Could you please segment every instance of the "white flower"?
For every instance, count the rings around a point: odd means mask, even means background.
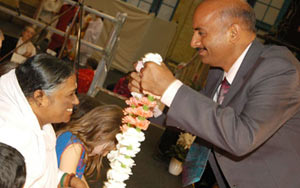
[[[118,147],[119,143],[117,146],[117,147],[119,151],[120,154],[123,154],[131,157],[135,157],[138,152],[140,152],[140,148],[135,147],[137,148],[135,148],[130,146],[126,147]]]
[[[126,184],[122,182],[118,181],[116,181],[111,179],[109,180],[106,182],[105,181],[104,188],[125,188],[126,186]]]
[[[127,174],[131,175],[132,173],[131,167],[123,165],[120,161],[114,160],[116,161],[111,161],[110,164],[111,168],[121,173]]]
[[[129,128],[124,134],[123,132],[124,137],[128,138],[129,137],[135,137],[135,139],[136,139],[140,142],[144,141],[145,139],[145,134],[141,131],[137,131],[137,129],[135,128],[131,128],[133,127]]]
[[[112,158],[109,159],[111,162],[118,161],[122,164],[126,166],[131,168],[134,164],[135,166],[135,163],[133,159],[129,156],[124,155],[120,154],[121,155],[117,155]]]
[[[118,139],[119,144],[123,146],[127,146],[134,145],[134,147],[139,147],[140,145],[139,141],[136,137],[132,136],[127,136],[120,134],[119,133],[116,137],[117,141]]]
[[[128,179],[129,179],[129,174],[125,173],[123,173],[117,169],[113,168],[113,169],[108,170],[107,174],[107,178],[110,179],[114,179],[119,181],[122,182]]]
[[[150,62],[150,61],[153,62],[158,63],[156,64],[161,65],[161,63],[163,60],[161,56],[159,55],[161,54],[155,53],[147,53],[143,59],[142,58],[143,63]]]
[[[136,156],[136,155],[140,150],[141,142],[145,140],[145,135],[140,129],[132,127],[127,128],[121,131],[125,131],[116,135],[116,138],[118,142],[116,146],[116,150],[113,150],[108,153],[107,157],[110,162],[111,169],[107,172],[107,177],[108,181],[104,183],[104,188],[125,188],[126,184],[123,181],[127,180],[132,173],[131,169],[135,164],[134,160],[131,158]],[[161,58],[159,54],[155,54],[152,56],[148,54],[143,60],[150,61],[154,62],[160,60],[159,57]],[[140,105],[139,101],[137,101],[137,105]],[[153,100],[149,99],[149,103]],[[142,100],[143,98],[137,99]],[[135,99],[134,97],[130,99]],[[131,125],[135,126],[134,124]]]
[[[114,150],[110,151],[107,155],[108,160],[110,161],[117,157],[119,154],[118,150]]]

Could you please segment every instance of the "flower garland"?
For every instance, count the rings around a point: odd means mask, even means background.
[[[107,173],[107,180],[104,184],[104,188],[126,188],[125,180],[129,179],[129,177],[132,173],[131,169],[135,164],[133,159],[140,150],[141,142],[145,140],[145,136],[142,130],[146,131],[150,123],[147,119],[153,116],[153,111],[157,112],[157,108],[155,98],[149,93],[147,97],[146,97],[141,94],[133,92],[130,99],[125,101],[129,107],[125,108],[123,112],[125,116],[122,120],[123,125],[121,127],[122,133],[117,134],[116,137],[118,143],[115,150],[113,150],[106,156],[110,162],[111,169]],[[138,63],[136,67],[136,71],[139,72],[143,68],[145,63],[150,62],[154,62],[161,66],[162,58],[159,54],[155,53],[147,53]]]
[[[126,188],[125,180],[129,179],[129,177],[132,173],[131,169],[135,164],[133,159],[140,150],[141,142],[145,140],[145,136],[142,130],[146,131],[150,123],[147,119],[153,116],[153,110],[156,104],[154,97],[149,96],[147,97],[132,97],[128,100],[126,100],[126,104],[130,106],[123,110],[125,116],[122,120],[123,125],[121,127],[122,133],[117,134],[116,137],[118,141],[116,148],[116,150],[112,150],[107,156],[107,157],[110,162],[111,169],[107,173],[107,177],[108,181],[104,183],[104,188]]]

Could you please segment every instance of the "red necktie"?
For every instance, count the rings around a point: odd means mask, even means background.
[[[223,101],[228,91],[229,91],[230,85],[225,77],[223,81],[222,81],[218,96],[217,101],[218,104],[222,104]]]

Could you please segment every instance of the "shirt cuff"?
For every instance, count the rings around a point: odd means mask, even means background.
[[[167,106],[170,107],[173,100],[178,90],[183,84],[181,81],[177,80],[175,80],[175,81],[171,83],[165,91],[162,96],[161,101],[163,103]]]

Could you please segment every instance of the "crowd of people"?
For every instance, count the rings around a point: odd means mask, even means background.
[[[168,107],[166,124],[198,136],[189,152],[184,165],[183,178],[183,185],[187,186],[199,182],[204,172],[211,169],[216,180],[212,186],[222,188],[236,187],[245,188],[291,188],[300,187],[299,170],[300,159],[297,144],[300,140],[298,121],[300,117],[300,63],[287,48],[273,45],[267,46],[260,43],[256,36],[255,15],[249,4],[242,0],[203,0],[196,8],[193,18],[193,34],[190,46],[197,49],[202,62],[211,66],[204,89],[199,92],[192,89],[175,78],[173,74],[164,63],[160,65],[147,61],[141,73],[133,72],[121,79],[114,91],[126,97],[130,97],[130,91],[150,93],[161,97],[160,101]],[[119,106],[102,104],[98,100],[84,94],[89,86],[81,86],[86,83],[90,85],[97,63],[89,56],[91,49],[85,48],[81,53],[89,53],[81,60],[83,68],[77,80],[76,71],[71,63],[45,53],[39,53],[32,42],[37,29],[33,26],[26,26],[22,32],[10,61],[0,62],[0,187],[6,188],[38,187],[62,187],[85,188],[90,187],[85,176],[92,176],[95,171],[99,179],[103,157],[116,147],[117,141],[115,137],[121,130],[123,111]],[[86,23],[86,40],[94,42],[98,39],[101,32],[99,17],[91,16]],[[75,13],[68,20],[58,20],[58,26],[64,21],[64,32],[78,11],[69,5],[61,8],[71,10]],[[57,36],[53,34],[53,40],[50,44],[57,53],[64,43],[55,43]],[[5,37],[0,29],[0,48]]]

